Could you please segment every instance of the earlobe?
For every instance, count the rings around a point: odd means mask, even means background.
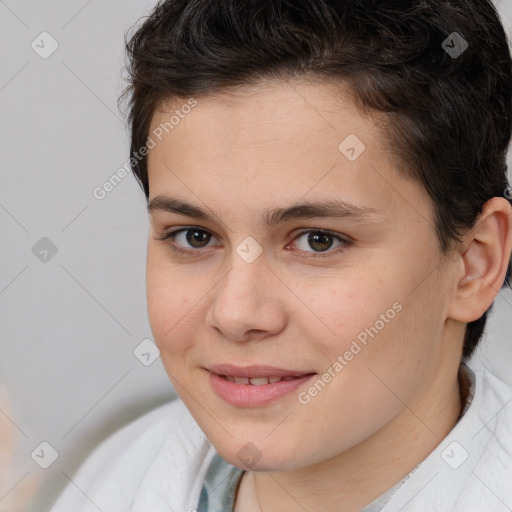
[[[478,319],[491,305],[501,288],[505,278],[510,259],[512,248],[512,207],[507,199],[500,197],[494,197],[486,203],[474,227],[467,232],[464,246],[468,248],[460,256],[464,265],[450,308],[449,315],[452,319],[467,323]]]

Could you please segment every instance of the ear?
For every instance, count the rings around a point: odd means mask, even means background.
[[[453,299],[449,307],[448,317],[466,323],[476,320],[489,308],[502,287],[506,274],[512,251],[512,206],[504,197],[493,197],[486,203],[474,227],[466,233],[462,245],[465,249],[460,253],[460,270]]]

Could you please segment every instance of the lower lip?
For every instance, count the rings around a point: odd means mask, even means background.
[[[231,382],[217,374],[210,372],[212,386],[216,393],[224,400],[231,405],[238,407],[256,407],[266,405],[286,395],[291,393],[317,374],[310,374],[291,380],[283,381],[257,386],[249,384],[240,384]]]

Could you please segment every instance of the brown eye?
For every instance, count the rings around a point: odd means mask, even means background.
[[[208,241],[211,239],[211,235],[205,231],[197,229],[189,229],[183,230],[186,235],[185,237],[187,242],[192,246],[197,248],[201,248],[207,245]],[[206,245],[205,243],[206,240]]]
[[[158,238],[158,240],[167,243],[172,250],[179,253],[187,253],[199,252],[197,250],[207,247],[212,238],[212,234],[205,230],[195,227],[188,227],[169,232]]]
[[[308,244],[314,249],[320,251],[324,251],[329,249],[333,244],[333,239],[334,239],[333,235],[327,233],[317,232],[310,232],[307,239]]]
[[[338,252],[337,248],[342,250],[351,245],[352,241],[329,231],[320,230],[315,230],[305,231],[298,235],[294,241],[294,244],[302,251],[306,253],[306,257],[324,257],[324,252],[326,257],[327,256]],[[331,252],[330,250],[337,241],[338,245]],[[297,240],[303,239],[303,241],[298,244]]]

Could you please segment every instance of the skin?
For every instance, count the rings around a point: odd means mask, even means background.
[[[487,203],[480,221],[448,256],[442,254],[435,234],[431,200],[419,184],[404,177],[374,117],[361,115],[340,85],[299,81],[267,82],[198,99],[198,105],[152,148],[148,156],[150,199],[169,195],[213,212],[214,221],[193,218],[157,209],[151,211],[147,263],[147,295],[150,324],[169,378],[196,421],[224,459],[246,470],[237,495],[236,512],[352,511],[362,508],[405,476],[439,444],[455,424],[461,410],[458,377],[465,323],[480,317],[499,291],[512,247],[512,208],[504,198],[494,198]],[[265,406],[251,408],[230,406],[212,390],[207,367],[219,363],[268,365],[323,374],[350,346],[352,341],[398,301],[403,309],[306,405],[299,403],[296,391]],[[365,219],[312,217],[285,221],[271,228],[259,222],[264,210],[334,198],[378,211]],[[189,251],[186,255],[173,252],[173,240],[159,241],[163,233],[192,226],[210,233],[202,245],[191,245],[183,232],[174,240],[175,246]],[[339,151],[338,145],[351,133],[365,143],[366,150],[352,163]],[[326,251],[308,242],[308,231],[327,230],[353,241],[345,247],[333,236]],[[235,249],[249,236],[256,240],[264,252],[250,264],[240,257]],[[186,101],[163,103],[153,114],[150,132],[167,120],[171,111]],[[250,442],[262,457],[248,468],[236,453]]]

